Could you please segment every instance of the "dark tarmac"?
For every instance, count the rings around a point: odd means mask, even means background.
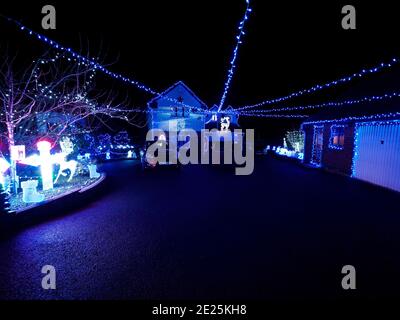
[[[269,299],[279,301],[313,299],[318,300],[397,297],[400,284],[400,194],[348,178],[305,168],[286,160],[270,158],[257,158],[253,176],[235,176],[231,168],[219,168],[200,166],[183,167],[179,170],[143,172],[139,164],[132,161],[107,163],[100,168],[107,173],[104,190],[93,200],[76,204],[71,212],[61,214],[55,210],[48,219],[29,225],[0,240],[0,299]],[[357,290],[345,291],[341,288],[342,266],[354,265],[357,271]],[[43,290],[41,268],[45,265],[54,265],[57,273],[57,290]]]

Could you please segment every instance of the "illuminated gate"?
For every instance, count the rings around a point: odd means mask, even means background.
[[[323,135],[324,127],[322,126],[314,126],[313,142],[311,160],[311,164],[315,165],[316,166],[321,166],[322,159],[323,141]]]

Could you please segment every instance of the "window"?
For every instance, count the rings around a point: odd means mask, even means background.
[[[344,149],[344,132],[345,126],[341,125],[334,125],[332,126],[331,127],[331,134],[330,139],[329,148],[333,149],[342,150]]]

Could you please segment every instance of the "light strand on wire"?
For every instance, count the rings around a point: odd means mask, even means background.
[[[390,62],[382,63],[379,65],[368,69],[364,69],[357,73],[326,83],[320,85],[316,85],[308,89],[301,90],[282,97],[277,98],[263,101],[252,105],[248,105],[241,107],[236,108],[237,111],[251,109],[263,106],[285,101],[294,98],[302,96],[306,94],[313,93],[320,90],[328,88],[333,87],[340,84],[346,83],[358,78],[363,78],[369,74],[378,72],[384,69],[390,68],[399,63],[400,60],[397,58],[393,58]]]
[[[72,58],[88,64],[94,69],[98,70],[108,76],[134,86],[139,89],[144,91],[150,94],[159,96],[169,101],[176,103],[185,107],[201,110],[201,108],[191,106],[179,101],[176,99],[165,96],[148,86],[138,81],[117,73],[111,71],[106,67],[99,63],[94,59],[89,57],[85,57],[75,51],[71,48],[63,46],[57,42],[41,34],[36,32],[17,21],[8,17],[5,17],[8,21],[17,25],[20,30],[25,31],[29,35],[49,45],[53,48],[62,52],[69,54]]]
[[[298,119],[307,118],[310,116],[306,115],[290,115],[272,114],[264,114],[246,113],[240,113],[239,115],[243,117],[249,117],[268,118],[281,118],[294,119]]]
[[[249,15],[252,10],[250,7],[250,0],[246,0],[246,10],[243,18],[239,24],[239,28],[238,26],[239,31],[238,35],[236,37],[237,42],[233,52],[233,55],[230,62],[230,68],[228,71],[227,78],[225,84],[224,90],[221,98],[218,110],[219,113],[221,111],[224,105],[230,86],[236,68],[236,64],[235,64],[237,59],[240,46],[243,42],[242,43],[242,39],[245,34],[245,24],[249,17]]]
[[[382,113],[370,115],[362,116],[353,116],[335,119],[324,120],[320,120],[305,122],[301,125],[302,128],[307,125],[316,125],[328,123],[333,123],[351,121],[359,121],[359,122],[375,120],[382,120],[386,119],[389,120],[393,118],[396,118],[400,116],[400,112],[397,112],[393,113]]]
[[[328,102],[320,104],[301,106],[293,106],[277,108],[272,109],[260,110],[252,110],[248,112],[254,113],[267,114],[265,113],[277,112],[294,111],[299,110],[314,109],[326,107],[338,107],[346,105],[351,105],[369,102],[380,101],[387,99],[392,99],[398,97],[400,97],[400,93],[394,92],[395,93],[386,94],[379,96],[368,96],[360,98],[361,99],[348,100],[337,102]],[[240,110],[238,113],[241,114]]]

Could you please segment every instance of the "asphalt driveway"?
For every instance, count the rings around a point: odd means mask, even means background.
[[[304,168],[288,161],[271,158],[258,158],[252,176],[235,176],[230,168],[216,168],[199,166],[185,167],[178,171],[142,172],[139,165],[131,161],[109,163],[101,167],[108,175],[104,191],[94,200],[83,203],[67,214],[51,213],[54,217],[24,228],[0,241],[0,299],[165,299],[198,298],[255,299],[330,299],[358,297],[379,298],[396,296],[400,283],[400,194],[344,177]],[[341,289],[341,268],[348,264],[355,265],[357,272],[357,290],[349,292]],[[57,290],[46,291],[41,288],[41,267],[50,264],[57,270]]]

